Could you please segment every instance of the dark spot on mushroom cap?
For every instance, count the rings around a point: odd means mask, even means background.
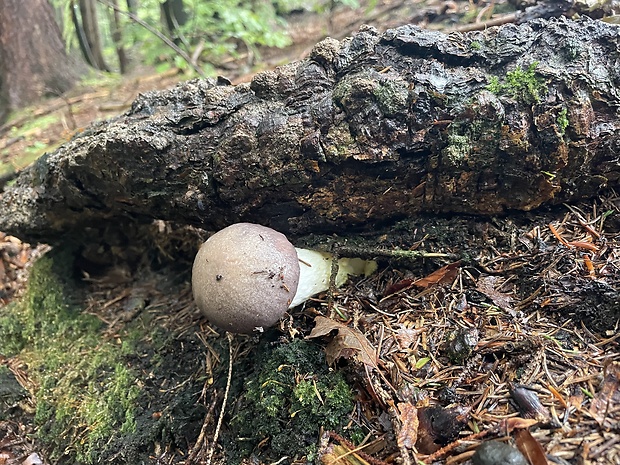
[[[194,262],[192,273],[192,285],[195,302],[200,309],[213,324],[231,332],[250,333],[257,327],[269,327],[276,323],[286,311],[296,292],[299,278],[299,264],[295,248],[283,234],[263,226],[247,223],[238,223],[221,230],[209,238],[201,247]],[[277,278],[278,286],[273,283]]]

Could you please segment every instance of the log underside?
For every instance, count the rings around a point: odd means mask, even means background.
[[[379,34],[370,27],[341,42],[329,38],[316,45],[308,59],[258,74],[251,83],[234,86],[203,80],[187,81],[168,91],[140,95],[129,112],[113,120],[96,124],[30,167],[0,196],[0,230],[34,241],[53,242],[63,238],[87,237],[84,231],[158,219],[213,230],[238,221],[258,222],[295,235],[344,231],[349,228],[366,230],[423,212],[495,214],[593,197],[604,187],[617,187],[620,176],[620,38],[619,27],[585,18],[576,22],[566,19],[538,20],[519,26],[509,25],[480,32],[446,34],[405,26]]]

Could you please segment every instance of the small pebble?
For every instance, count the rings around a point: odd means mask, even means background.
[[[528,465],[528,462],[519,450],[503,442],[497,441],[486,441],[477,448],[475,453],[472,458],[473,465]]]

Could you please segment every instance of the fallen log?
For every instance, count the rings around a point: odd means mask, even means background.
[[[408,25],[380,34],[370,27],[341,42],[329,38],[316,45],[307,59],[256,75],[250,83],[233,86],[224,81],[190,80],[168,91],[142,94],[125,115],[92,126],[24,171],[0,197],[0,230],[31,241],[54,242],[61,238],[79,237],[85,228],[109,228],[157,219],[214,230],[236,221],[259,222],[287,233],[336,232],[351,228],[368,229],[422,212],[499,214],[513,210],[529,211],[538,207],[595,196],[604,187],[617,187],[620,174],[620,29],[614,25],[586,18],[577,21],[561,18],[500,27],[481,32],[443,34]]]

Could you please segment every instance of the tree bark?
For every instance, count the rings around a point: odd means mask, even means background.
[[[0,114],[5,113],[11,109],[18,109],[47,94],[59,95],[71,88],[76,78],[76,73],[72,64],[66,54],[60,31],[55,21],[53,10],[46,0],[1,0],[0,5]]]
[[[31,240],[51,241],[95,227],[117,228],[123,218],[143,222],[157,219],[215,229],[240,220],[262,223],[288,233],[341,232],[349,228],[368,229],[423,212],[458,213],[493,215],[593,197],[606,187],[618,187],[620,176],[620,36],[619,27],[585,18],[577,22],[561,19],[493,28],[483,32],[447,35],[406,25],[380,34],[368,27],[344,42],[328,39],[316,45],[308,59],[257,75],[250,84],[233,86],[195,79],[168,91],[141,95],[128,113],[108,122],[97,124],[23,172],[0,200],[0,230]]]

